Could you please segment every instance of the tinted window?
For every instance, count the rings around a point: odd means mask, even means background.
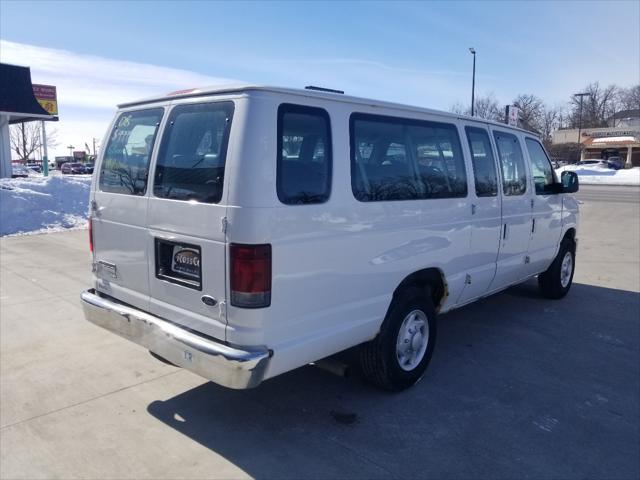
[[[526,138],[525,141],[529,155],[535,187],[536,194],[543,194],[548,192],[548,187],[557,182],[556,181],[554,171],[546,154],[541,144],[537,141],[530,138]]]
[[[233,102],[218,102],[209,104],[178,105],[171,111],[160,148],[156,167],[154,183],[154,193],[157,197],[181,200],[192,200],[205,203],[219,203],[222,196],[227,146],[233,111]]]
[[[162,108],[123,113],[118,117],[107,144],[101,166],[99,181],[99,187],[101,191],[136,195],[144,195],[146,190],[149,162],[156,136],[158,126],[163,114]]]
[[[501,132],[494,132],[495,139],[501,166],[503,182],[503,190],[505,195],[523,195],[526,191],[526,183],[527,179],[522,150],[519,141],[515,135]]]
[[[477,197],[484,197],[497,196],[497,176],[493,154],[489,136],[486,130],[480,128],[470,127],[466,127],[467,138],[471,154],[475,180],[475,186]]]
[[[449,124],[358,114],[352,114],[350,122],[351,160],[352,188],[354,195],[359,201],[379,201],[463,197],[467,194],[465,166],[457,130],[454,125]]]
[[[331,166],[332,162],[329,115],[322,109],[284,104],[279,107],[278,116],[278,127],[277,190],[279,200],[286,204],[307,204],[324,202],[329,198],[331,185]]]

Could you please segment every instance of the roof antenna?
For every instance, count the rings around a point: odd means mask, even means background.
[[[305,90],[319,91],[331,93],[342,94],[344,94],[344,91],[340,90],[326,88],[322,87],[314,86],[305,86]]]

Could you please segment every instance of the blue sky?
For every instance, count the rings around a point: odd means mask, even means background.
[[[552,104],[565,102],[569,95],[591,82],[628,86],[640,82],[640,2],[366,2],[262,2],[258,3],[192,2],[36,2],[0,1],[0,61],[30,65],[34,82],[59,84],[60,108],[59,143],[80,143],[102,135],[117,102],[181,88],[236,80],[296,87],[313,84],[342,89],[348,93],[446,110],[456,102],[469,103],[471,60],[469,46],[477,48],[477,94],[493,93],[502,102],[508,102],[519,93],[534,93]]]

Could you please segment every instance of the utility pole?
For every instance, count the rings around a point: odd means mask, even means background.
[[[473,56],[473,65],[472,82],[471,103],[471,116],[474,116],[475,90],[475,81],[476,59],[476,52],[474,48],[470,46],[469,50],[470,52]]]
[[[46,132],[45,121],[42,121],[42,145],[44,154],[42,158],[42,170],[44,177],[48,176],[49,172],[49,165],[48,158],[47,145]]]
[[[22,138],[23,148],[22,154],[23,160],[26,164],[27,159],[26,156],[26,139],[24,122],[22,122],[21,125]]]
[[[579,97],[580,101],[579,102],[579,120],[578,139],[578,143],[581,143],[581,139],[582,119],[583,97],[587,96],[591,96],[591,94],[589,93],[578,93],[573,95],[575,96],[573,97]]]
[[[73,149],[75,148],[74,146],[70,144],[70,145],[66,147],[69,149],[69,157],[73,157]]]

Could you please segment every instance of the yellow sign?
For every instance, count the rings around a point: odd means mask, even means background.
[[[45,100],[37,99],[40,104],[48,113],[52,115],[56,115],[58,114],[57,101],[53,100]]]
[[[33,84],[33,89],[35,98],[43,108],[45,110],[51,115],[58,115],[57,99],[57,95],[56,86],[46,85]]]

